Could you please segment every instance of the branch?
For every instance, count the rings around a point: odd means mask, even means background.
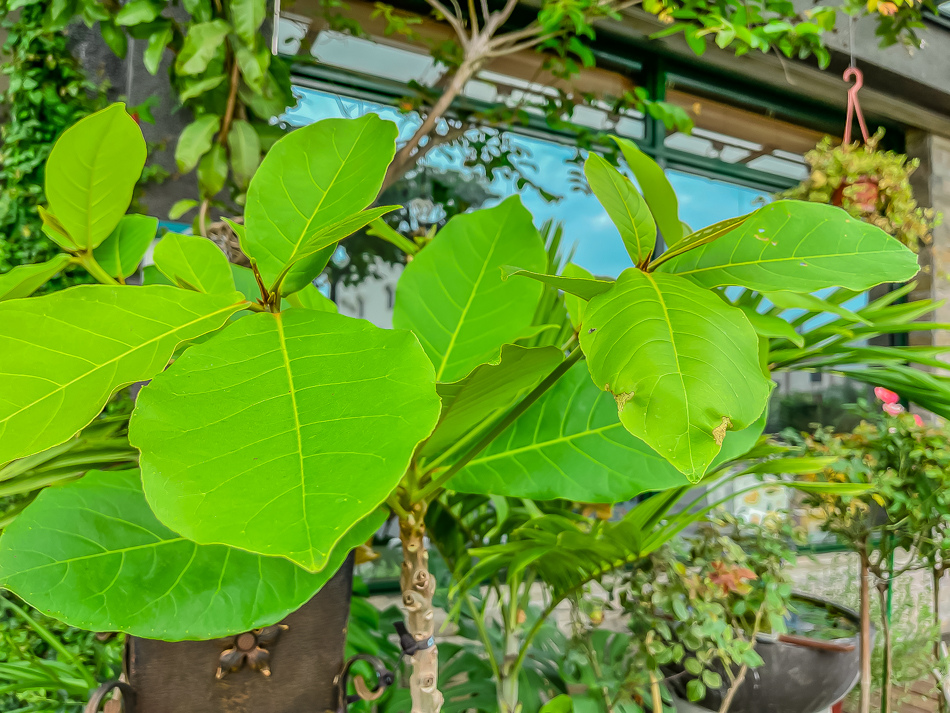
[[[487,56],[493,58],[517,53],[536,46],[548,40],[564,34],[563,30],[545,34],[523,42],[506,47],[500,47],[487,53]]]
[[[455,31],[463,47],[467,47],[469,40],[464,28],[461,18],[457,16],[438,0],[426,0],[426,2],[445,18]]]
[[[517,5],[518,0],[508,0],[501,11],[492,14],[488,22],[486,22],[484,34],[486,38],[493,36],[498,29],[507,21]]]

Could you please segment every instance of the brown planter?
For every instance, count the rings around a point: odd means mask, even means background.
[[[115,700],[106,702],[104,710],[131,713],[290,713],[338,711],[341,703],[337,680],[344,667],[344,649],[352,585],[353,560],[352,555],[333,578],[306,604],[274,627],[216,640],[188,642],[166,642],[129,636],[126,643],[124,683],[106,684],[92,697],[86,712],[97,711],[113,687],[122,691],[123,704]]]

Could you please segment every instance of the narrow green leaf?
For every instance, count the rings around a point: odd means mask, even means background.
[[[54,145],[46,165],[45,176],[46,194],[50,211],[74,243],[81,248],[95,248],[111,233],[130,205],[133,190],[145,164],[146,156],[145,141],[137,124],[127,113],[124,104],[116,103],[81,120],[64,132]]]
[[[515,195],[492,208],[455,216],[406,267],[397,287],[393,317],[393,326],[410,329],[415,333],[435,366],[437,380],[443,382],[459,381],[475,367],[498,358],[502,345],[517,340],[532,325],[542,287],[530,280],[504,280],[501,267],[515,263],[539,272],[545,269],[547,260],[543,243],[530,214]]]
[[[765,298],[782,310],[791,309],[798,309],[820,313],[824,312],[838,315],[854,323],[872,324],[868,319],[839,305],[813,295],[782,291],[762,293]]]
[[[367,231],[368,234],[382,239],[390,243],[400,249],[408,255],[415,255],[419,250],[419,246],[409,239],[403,236],[381,219],[377,219],[370,222],[370,227]]]
[[[673,244],[682,238],[683,230],[678,211],[678,203],[676,195],[663,170],[655,161],[644,153],[630,140],[614,136],[613,140],[617,143],[638,183],[662,237],[667,244]]]
[[[228,137],[231,165],[236,181],[242,189],[246,189],[251,179],[261,162],[261,146],[259,136],[249,122],[240,119],[232,122]]]
[[[738,217],[730,218],[694,232],[690,232],[674,244],[669,246],[664,252],[649,265],[649,270],[653,271],[664,262],[698,247],[711,243],[742,225],[752,214],[748,214]]]
[[[283,558],[264,557],[221,545],[198,545],[164,527],[150,510],[142,491],[139,470],[92,471],[81,480],[44,491],[5,531],[0,543],[0,582],[34,606],[72,626],[95,631],[120,631],[143,637],[170,640],[206,640],[273,624],[309,600],[341,565],[350,550],[368,539],[386,518],[378,511],[362,519],[341,538],[322,571],[310,574]]]
[[[280,286],[280,292],[284,295],[297,291],[317,277],[322,268],[314,274],[305,269],[294,270],[295,266],[315,255],[322,255],[329,249],[333,249],[339,241],[345,238],[386,214],[399,209],[401,206],[379,206],[365,210],[326,227],[295,249],[288,261],[287,273],[291,275],[289,279],[284,279]]]
[[[67,233],[65,227],[46,209],[41,205],[37,205],[37,211],[41,219],[44,233],[57,245],[64,250],[71,252],[79,252],[80,248]]]
[[[149,37],[146,49],[143,55],[143,61],[146,69],[151,75],[156,75],[161,65],[162,58],[167,47],[173,38],[174,32],[172,24],[169,23],[161,29],[152,33]]]
[[[175,155],[176,164],[180,173],[187,173],[194,169],[203,155],[210,150],[214,137],[220,127],[220,117],[215,114],[202,114],[183,129],[176,146]]]
[[[706,287],[737,285],[760,291],[778,290],[805,293],[836,286],[859,291],[884,282],[902,282],[910,279],[920,270],[914,253],[882,230],[850,215],[842,209],[824,204],[800,201],[777,201],[758,210],[737,228],[718,239],[665,262],[658,270],[690,277],[697,284]]]
[[[436,429],[422,448],[421,455],[428,457],[434,456],[466,437],[487,419],[498,418],[525,394],[543,380],[564,358],[563,353],[555,347],[527,348],[508,344],[503,346],[499,360],[478,366],[461,381],[438,385],[438,392],[442,402],[442,414]]]
[[[372,113],[358,119],[327,119],[295,130],[276,143],[268,152],[250,183],[245,211],[246,236],[242,243],[245,252],[255,260],[267,284],[273,284],[296,252],[324,230],[363,210],[374,202],[395,151],[396,126]],[[317,276],[326,264],[334,249],[333,245],[303,260],[287,274],[286,283],[302,286]]]
[[[50,260],[43,263],[18,266],[0,275],[0,301],[28,297],[70,264],[71,259],[68,255],[58,254]]]
[[[623,425],[634,435],[642,439],[692,480],[698,480],[718,454],[726,431],[745,429],[763,413],[772,385],[760,370],[757,335],[742,312],[725,304],[715,295],[676,275],[644,273],[631,267],[623,272],[612,290],[589,301],[579,339],[595,384],[614,395]]]
[[[784,338],[801,348],[804,344],[804,337],[793,328],[789,322],[779,317],[761,314],[752,308],[740,307],[754,329],[760,336],[772,338]]]
[[[584,167],[584,171],[591,189],[618,230],[629,255],[635,265],[645,265],[650,259],[656,244],[657,230],[656,224],[645,201],[629,179],[618,171],[599,155],[590,153]]]
[[[154,249],[154,261],[159,270],[175,284],[181,287],[211,294],[220,293],[233,293],[236,288],[228,259],[217,245],[207,238],[167,233]]]
[[[143,215],[125,215],[113,231],[94,251],[94,257],[101,267],[111,276],[123,280],[135,273],[147,250],[157,235],[158,219]]]
[[[11,300],[0,303],[0,451],[0,463],[35,453],[65,441],[92,420],[118,388],[150,378],[163,369],[179,344],[217,329],[245,303],[239,294],[205,295],[159,285],[145,287],[92,285],[75,287],[27,300]]]
[[[431,432],[440,413],[432,369],[414,336],[405,331],[379,329],[365,321],[307,309],[293,309],[280,313],[257,313],[242,317],[204,343],[192,347],[140,392],[130,426],[130,441],[142,451],[141,464],[146,495],[157,516],[176,532],[201,543],[222,543],[263,554],[284,556],[311,571],[323,568],[331,552],[353,522],[369,514],[383,502],[405,473],[415,446]]]
[[[526,277],[547,284],[560,290],[569,295],[573,295],[587,302],[594,297],[608,291],[616,282],[612,280],[603,280],[591,277],[573,277],[566,275],[554,275],[529,271],[508,266],[504,266],[502,270],[503,275],[506,280],[511,277]]]
[[[220,19],[191,25],[184,39],[183,45],[176,58],[176,69],[180,75],[195,75],[204,72],[217,52],[223,51],[224,41],[231,28],[228,23]]]

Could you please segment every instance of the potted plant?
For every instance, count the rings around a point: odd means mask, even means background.
[[[932,230],[943,219],[931,208],[921,208],[915,200],[909,178],[919,166],[919,161],[893,151],[880,151],[879,146],[885,131],[880,128],[864,145],[858,142],[837,146],[831,137],[824,137],[815,148],[804,156],[810,167],[809,177],[799,185],[781,194],[782,198],[812,201],[841,207],[855,217],[875,225],[916,251],[920,245],[929,244]]]
[[[860,600],[863,650],[868,652],[862,659],[862,709],[870,705],[871,672],[870,603],[872,586],[877,591],[882,624],[883,655],[881,665],[883,707],[886,712],[891,704],[892,637],[888,619],[888,594],[891,583],[905,572],[939,563],[945,546],[940,537],[950,497],[946,473],[950,460],[946,429],[927,426],[919,415],[907,413],[896,393],[881,387],[874,390],[882,410],[872,410],[866,402],[860,401],[856,410],[864,418],[852,432],[839,434],[826,427],[802,436],[803,451],[809,455],[838,458],[835,463],[815,472],[814,479],[823,482],[867,484],[869,488],[863,493],[844,494],[818,491],[808,494],[804,502],[820,519],[822,528],[859,556],[861,581]],[[935,650],[935,662],[940,653]]]
[[[428,713],[441,709],[425,531],[425,510],[444,489],[610,503],[702,478],[717,459],[745,450],[758,437],[771,384],[759,361],[759,336],[743,311],[725,303],[711,289],[727,285],[808,292],[838,284],[853,290],[911,278],[918,268],[913,253],[878,229],[832,207],[784,200],[684,237],[674,196],[659,167],[625,139],[617,142],[646,193],[594,153],[585,166],[591,186],[611,217],[636,265],[615,281],[550,275],[541,238],[516,196],[491,209],[456,216],[422,248],[401,241],[414,254],[397,287],[393,331],[339,315],[313,285],[339,241],[393,208],[372,206],[395,150],[396,127],[372,114],[353,120],[326,120],[294,131],[274,145],[249,184],[243,225],[233,223],[252,268],[232,268],[212,242],[191,236],[167,235],[155,249],[155,262],[168,284],[122,285],[154,233],[152,220],[124,215],[146,156],[141,132],[120,104],[84,119],[61,137],[47,163],[45,230],[64,252],[49,262],[2,275],[9,298],[0,307],[0,461],[27,457],[63,442],[91,421],[118,388],[146,379],[131,417],[129,439],[140,452],[140,469],[99,473],[39,494],[0,538],[0,581],[31,603],[76,626],[162,640],[206,640],[252,632],[256,642],[233,641],[205,674],[267,659],[257,650],[273,644],[271,626],[309,601],[392,510],[399,517],[412,710]],[[545,285],[567,292],[578,332],[567,343],[523,347],[517,343],[546,329],[534,319]],[[34,287],[69,263],[82,264],[100,283],[28,298]],[[268,710],[294,709],[294,698],[269,697]],[[658,230],[672,246],[653,259]]]

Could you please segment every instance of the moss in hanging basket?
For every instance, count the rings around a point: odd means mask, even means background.
[[[897,152],[877,150],[885,130],[881,129],[863,145],[857,142],[847,145],[836,145],[832,137],[825,137],[805,158],[811,169],[810,177],[798,186],[783,193],[781,197],[831,204],[842,207],[852,215],[881,228],[915,251],[922,245],[930,242],[932,229],[941,222],[942,216],[931,209],[918,207],[908,179],[920,162]]]

